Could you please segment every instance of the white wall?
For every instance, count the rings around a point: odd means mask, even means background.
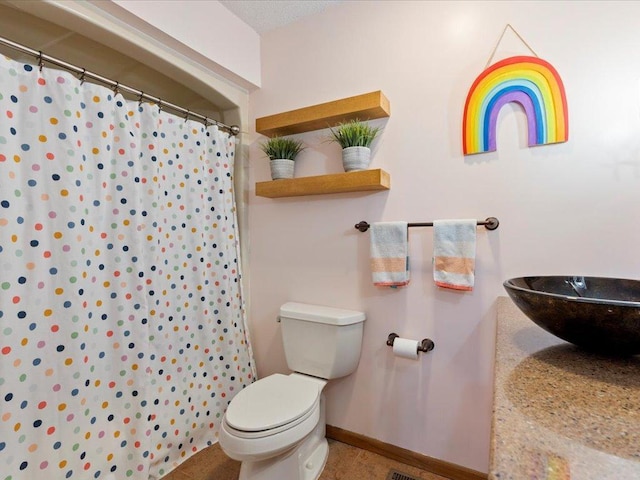
[[[482,471],[487,471],[491,418],[496,296],[505,295],[501,284],[506,278],[528,274],[574,274],[640,278],[640,28],[640,2],[525,1],[521,2],[442,2],[358,1],[345,4],[262,36],[262,88],[250,96],[250,119],[380,89],[389,97],[392,111],[377,146],[372,166],[390,171],[392,187],[388,193],[344,194],[269,200],[250,194],[251,331],[260,375],[287,370],[275,317],[282,302],[293,300],[367,311],[362,357],[357,373],[327,386],[328,423],[433,457]],[[507,105],[499,117],[498,152],[468,157],[462,156],[461,127],[464,100],[473,80],[483,70],[505,25],[511,23],[537,53],[556,67],[564,81],[569,106],[569,143],[527,149],[524,113]],[[496,215],[502,224],[495,232],[478,229],[476,288],[469,294],[435,288],[431,274],[432,230],[410,230],[412,284],[406,288],[395,290],[372,287],[368,265],[368,236],[352,228],[359,221],[428,221],[441,218],[483,218]],[[310,147],[299,159],[296,176],[341,172],[339,147],[321,142],[326,130],[299,135]],[[437,348],[416,362],[394,358],[384,341],[391,331],[414,338],[432,337]],[[256,147],[263,138],[256,134],[251,149],[251,182],[269,180],[268,162]],[[500,46],[496,58],[531,52],[509,32]]]
[[[203,1],[195,0],[152,1],[144,0],[112,0],[112,2],[127,10],[136,16],[221,66],[225,71],[221,73],[242,86],[250,90],[260,86],[260,37],[255,31],[216,0]]]

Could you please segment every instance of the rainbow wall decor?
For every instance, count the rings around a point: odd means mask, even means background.
[[[559,74],[551,64],[537,57],[525,56],[515,56],[500,61],[486,68],[476,79],[469,90],[465,104],[463,123],[463,151],[464,155],[496,151],[496,127],[499,110],[507,103],[514,102],[520,104],[526,113],[528,133],[528,145],[533,146],[568,141],[568,116],[565,90]]]

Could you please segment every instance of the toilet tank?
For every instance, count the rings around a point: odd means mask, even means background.
[[[351,374],[357,367],[360,357],[364,322],[366,317],[363,312],[309,304],[290,302],[281,306],[280,311],[281,330],[286,358],[289,368],[293,371],[326,379],[333,379]]]

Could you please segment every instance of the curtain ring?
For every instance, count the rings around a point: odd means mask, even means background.
[[[144,96],[144,92],[142,91],[140,91],[140,94],[138,98],[138,107],[141,107],[142,105],[143,100]]]
[[[41,73],[44,66],[44,63],[42,51],[40,51],[38,52],[37,61],[39,70]]]
[[[185,122],[187,121],[190,114],[190,112],[191,111],[187,110],[184,116],[184,120]]]
[[[86,70],[87,69],[83,68],[79,78],[80,84],[83,85],[85,81],[86,77]]]
[[[160,99],[158,99],[158,113],[161,113],[162,111],[162,100]]]
[[[118,95],[119,93],[119,83],[117,80],[116,83],[114,87],[113,88],[114,95]]]

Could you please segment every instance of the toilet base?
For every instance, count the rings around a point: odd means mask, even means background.
[[[325,428],[324,398],[321,397],[320,406],[320,419],[316,427],[296,446],[289,451],[268,459],[257,461],[243,461],[241,465],[239,480],[317,480],[325,466],[328,455],[328,443],[325,437],[326,433]]]

